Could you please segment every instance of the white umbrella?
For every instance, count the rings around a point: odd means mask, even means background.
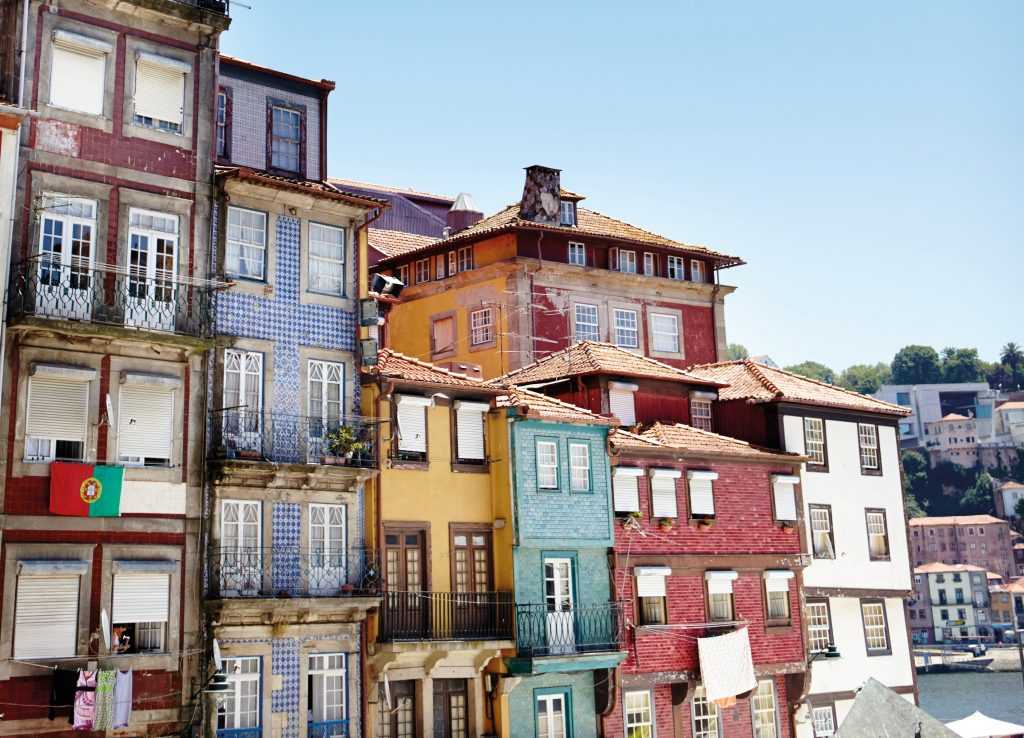
[[[946,726],[963,738],[1001,738],[1005,736],[1012,736],[1024,733],[1024,726],[988,717],[979,711],[975,711],[973,714],[960,720],[947,723]]]

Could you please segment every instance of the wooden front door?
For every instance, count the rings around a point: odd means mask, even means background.
[[[387,593],[384,605],[385,610],[386,630],[392,637],[407,638],[429,638],[430,601],[426,594],[426,531],[409,528],[384,529],[385,554],[385,581]]]
[[[452,605],[450,613],[451,625],[454,637],[486,637],[494,631],[497,611],[492,588],[493,578],[491,536],[490,530],[455,530],[452,537]]]
[[[434,738],[468,738],[469,734],[468,719],[467,681],[463,679],[433,679]]]

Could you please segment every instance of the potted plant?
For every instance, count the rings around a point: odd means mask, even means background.
[[[674,519],[669,517],[663,517],[659,519],[659,526],[661,530],[666,531],[671,530],[674,526]]]
[[[359,439],[356,429],[350,426],[341,426],[329,432],[326,437],[327,445],[330,455],[324,457],[324,464],[344,464],[349,462],[355,454],[360,453],[368,449],[368,443]]]
[[[700,518],[696,519],[698,529],[708,529],[714,526],[715,522],[715,518]]]

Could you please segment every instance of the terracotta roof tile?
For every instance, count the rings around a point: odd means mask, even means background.
[[[496,406],[501,407],[526,407],[528,416],[561,422],[608,425],[618,422],[615,418],[601,416],[579,407],[536,392],[512,385],[504,387],[505,393],[496,397]]]
[[[722,386],[715,382],[698,377],[654,359],[631,352],[609,343],[585,341],[571,345],[567,348],[544,357],[536,362],[491,380],[495,384],[515,383],[520,385],[567,377],[600,373],[634,377],[669,380],[707,386]]]
[[[1004,482],[1000,485],[1000,489],[1024,489],[1024,484],[1012,480]]]
[[[917,567],[913,570],[918,574],[952,572],[982,572],[986,571],[983,567],[965,564],[948,564],[940,562],[931,562]]]
[[[943,421],[968,420],[971,419],[966,416],[956,413],[949,413],[940,419]]]
[[[652,438],[626,431],[620,428],[614,428],[609,435],[609,440],[616,449],[627,450],[640,450],[667,449],[668,447]]]
[[[1024,409],[1024,401],[1010,401],[1002,403],[995,408],[997,411],[1006,410],[1013,410]]]
[[[226,166],[215,166],[215,174],[219,177],[231,177],[263,184],[267,186],[299,192],[309,195],[348,202],[370,208],[379,208],[389,206],[386,200],[344,191],[321,181],[288,177],[246,167]]]
[[[963,524],[972,525],[1006,523],[1006,521],[988,514],[979,514],[975,515],[951,516],[931,516],[910,518],[908,523],[912,526],[965,525]]]
[[[730,385],[719,391],[719,400],[751,400],[759,402],[788,401],[903,416],[910,414],[910,409],[889,403],[836,386],[808,378],[780,369],[770,367],[745,360],[732,361],[693,366],[687,369],[692,375]]]
[[[391,230],[379,229],[370,227],[368,231],[368,245],[383,254],[385,258],[399,255],[420,249],[438,240],[437,237]]]
[[[673,424],[657,423],[639,435],[643,438],[655,442],[665,447],[702,454],[766,460],[780,460],[792,463],[798,463],[804,460],[805,456],[755,446],[741,440],[692,427],[681,423]]]
[[[437,385],[444,385],[478,391],[485,394],[494,394],[495,388],[484,385],[481,380],[456,373],[438,366],[407,356],[389,349],[379,351],[376,365],[363,368],[363,373],[388,379]]]
[[[643,245],[679,250],[690,254],[707,256],[719,262],[718,268],[741,265],[743,261],[737,257],[718,252],[704,246],[678,242],[588,209],[577,207],[577,226],[567,226],[539,224],[519,217],[519,203],[515,203],[446,239],[439,240],[431,246],[445,247],[452,244],[496,234],[503,231],[519,228],[560,232],[577,236],[593,236]]]

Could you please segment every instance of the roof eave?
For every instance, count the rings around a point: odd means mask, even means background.
[[[305,187],[297,182],[291,183],[274,175],[247,167],[230,166],[221,168],[215,172],[215,177],[222,178],[232,178],[243,181],[256,183],[269,188],[284,190],[313,197],[344,202],[371,209],[383,209],[391,206],[386,201],[352,195],[334,189],[318,191]]]

